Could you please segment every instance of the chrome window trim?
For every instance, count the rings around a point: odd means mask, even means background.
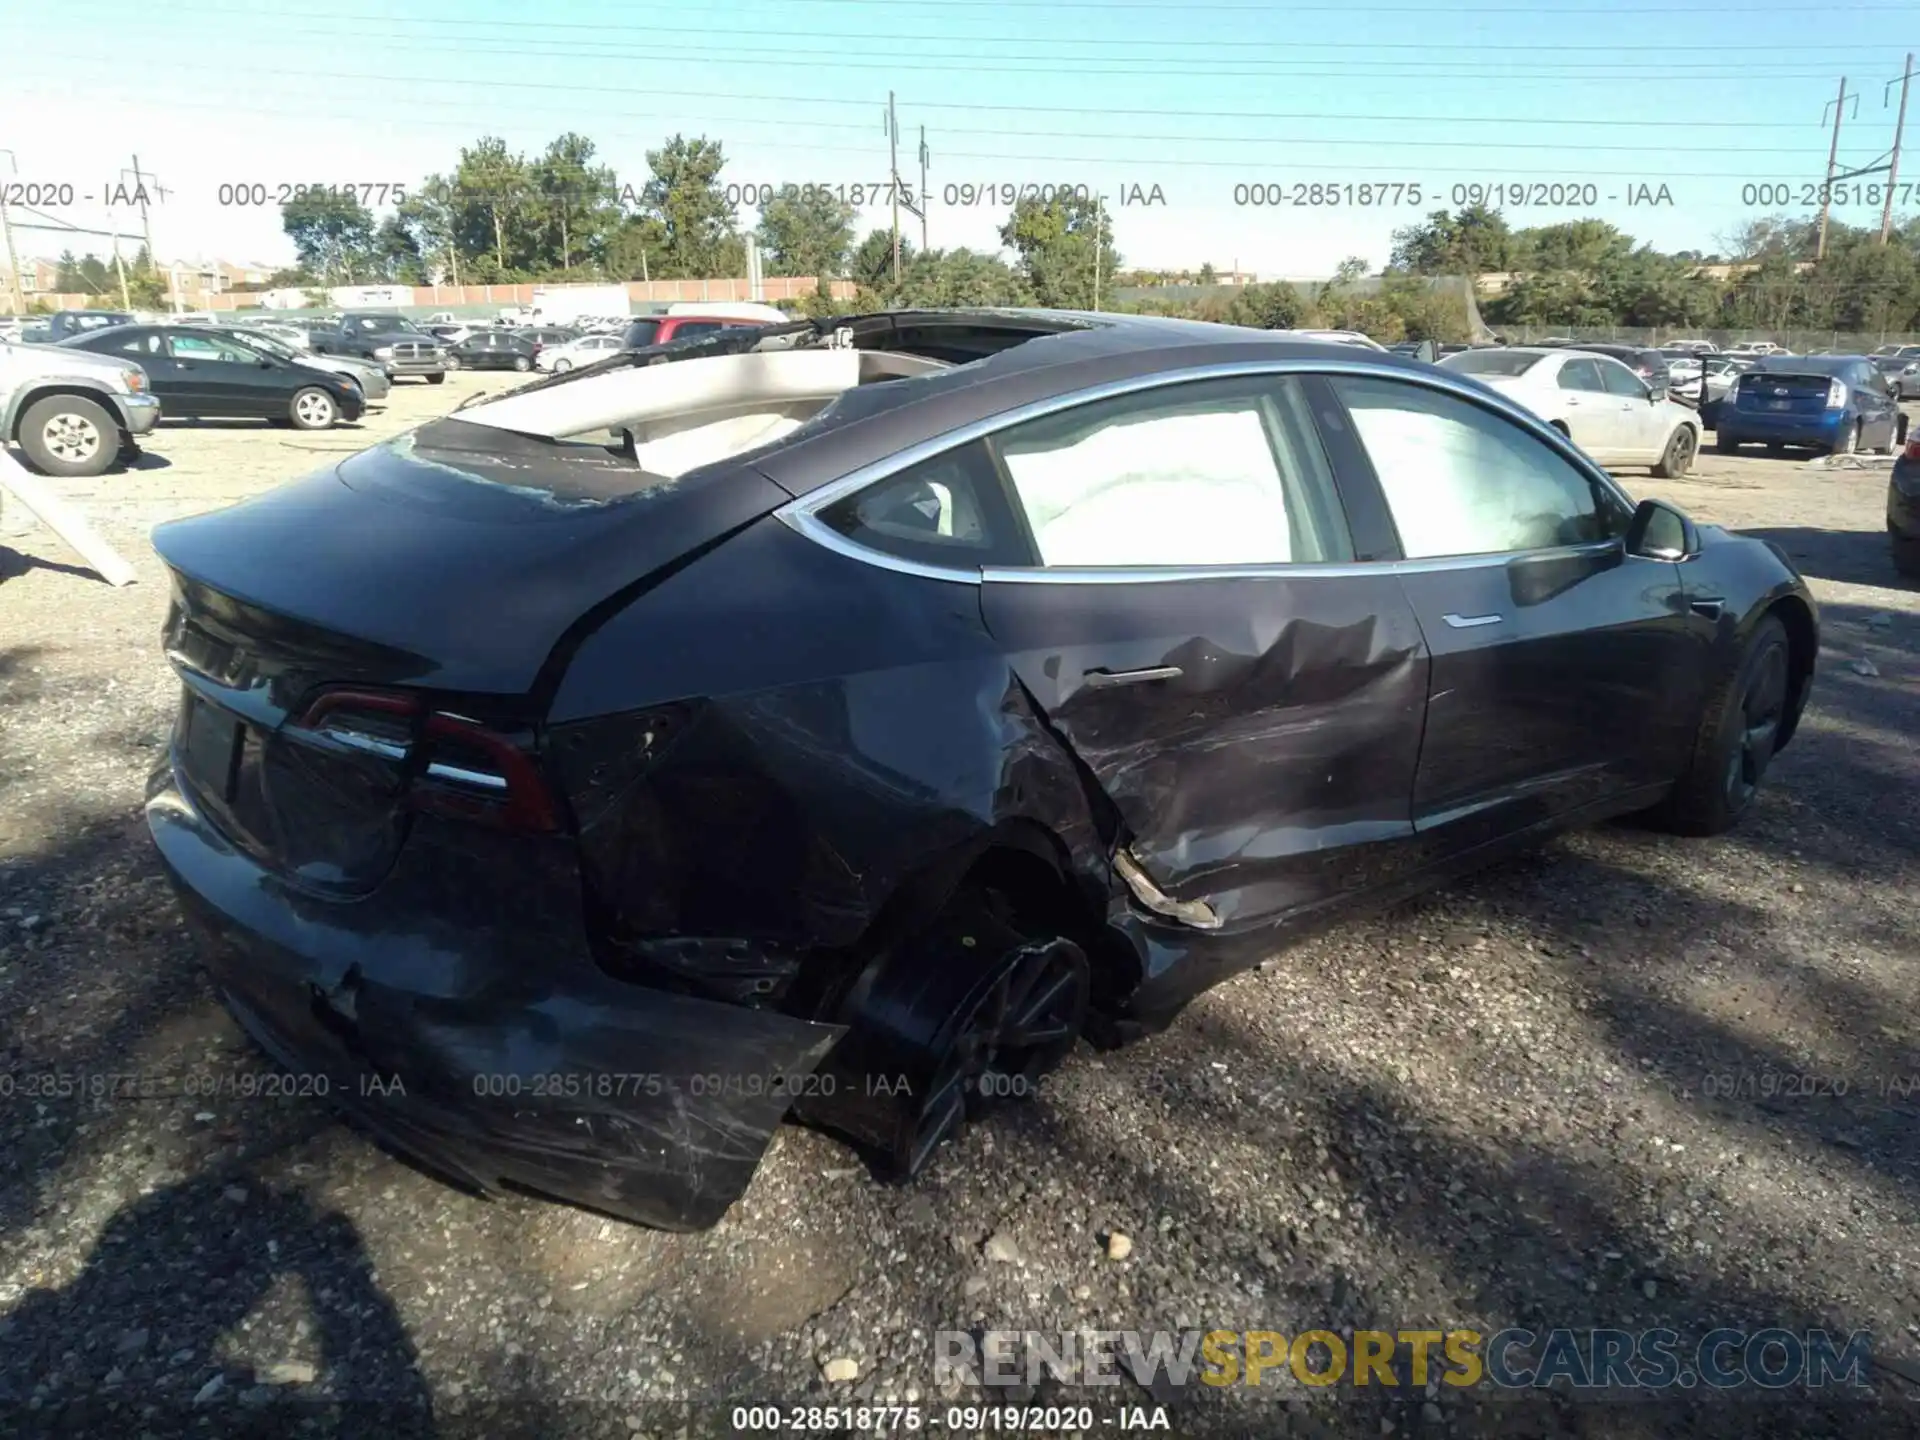
[[[1360,357],[1288,358],[1217,363],[1155,372],[1102,383],[1034,401],[949,430],[862,466],[777,508],[775,517],[798,533],[850,559],[906,575],[958,583],[1122,583],[1206,579],[1373,575],[1504,565],[1519,557],[1596,554],[1618,546],[1618,541],[1539,550],[1373,562],[1341,562],[1208,567],[1132,567],[1064,569],[998,567],[952,568],[905,559],[849,540],[820,519],[820,512],[842,499],[909,468],[1022,423],[1111,398],[1184,384],[1256,376],[1347,376],[1395,382],[1433,390],[1493,412],[1520,426],[1631,510],[1635,504],[1614,478],[1555,428],[1503,394],[1435,367],[1408,370]]]

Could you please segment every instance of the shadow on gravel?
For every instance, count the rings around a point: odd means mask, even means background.
[[[437,1433],[415,1351],[397,1312],[374,1279],[370,1261],[351,1222],[339,1212],[318,1210],[304,1194],[259,1188],[237,1167],[211,1170],[127,1205],[108,1223],[78,1277],[60,1288],[31,1290],[0,1322],[0,1426],[10,1435],[155,1433],[280,1434],[430,1436]],[[236,1355],[248,1343],[243,1324],[260,1306],[298,1306],[306,1354]]]
[[[88,566],[48,560],[0,544],[0,582],[22,576],[33,570],[45,570],[103,583],[98,573]]]
[[[1780,545],[1803,576],[1840,582],[1896,589],[1920,588],[1895,570],[1885,529],[1847,530],[1798,527],[1742,529],[1741,534]]]

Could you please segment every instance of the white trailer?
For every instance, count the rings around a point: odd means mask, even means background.
[[[630,308],[626,287],[622,284],[606,285],[572,285],[535,287],[531,307],[532,323],[538,325],[567,325],[584,318],[628,316]]]

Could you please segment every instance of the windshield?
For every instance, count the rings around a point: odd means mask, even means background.
[[[257,331],[249,331],[244,333],[220,332],[267,354],[283,359],[294,359],[297,353],[292,348],[273,336]]]
[[[1541,362],[1545,357],[1536,353],[1510,350],[1482,350],[1462,352],[1444,357],[1437,363],[1443,367],[1462,373],[1493,376],[1516,377],[1523,375]]]

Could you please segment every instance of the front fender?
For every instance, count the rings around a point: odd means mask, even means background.
[[[130,418],[119,394],[107,383],[88,375],[56,375],[35,378],[28,381],[10,396],[0,417],[0,434],[9,439],[17,439],[17,428],[21,417],[30,405],[51,394],[82,392],[106,404],[123,430],[130,428]]]

